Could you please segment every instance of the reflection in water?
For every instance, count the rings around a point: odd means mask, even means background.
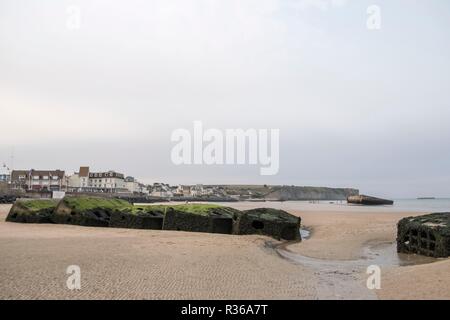
[[[303,228],[301,228],[300,231],[301,239],[303,240],[307,240],[310,236],[311,233],[310,230]]]
[[[435,258],[412,254],[397,253],[396,243],[388,242],[372,242],[367,245],[363,250],[363,258],[369,261],[373,264],[390,267],[395,266],[403,266],[424,264],[431,263],[438,260]]]

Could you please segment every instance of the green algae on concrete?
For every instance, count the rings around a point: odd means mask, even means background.
[[[164,219],[163,230],[173,230],[199,232],[221,233],[226,234],[232,234],[234,222],[233,217],[238,215],[241,211],[231,208],[217,205],[203,204],[188,204],[184,205],[167,206]]]
[[[50,218],[52,214],[58,203],[58,200],[46,199],[18,199],[11,208],[7,217],[6,221],[10,222],[31,223],[50,223],[52,222]]]
[[[128,208],[132,207],[130,203],[124,200],[113,198],[91,197],[74,197],[66,196],[64,199],[65,204],[71,207],[71,209],[77,212],[83,212],[89,210],[96,209],[94,208],[111,209],[113,210],[118,209]]]
[[[425,215],[413,217],[407,217],[400,220],[397,225],[397,251],[403,253],[411,253],[434,257],[446,257],[450,256],[450,213],[434,213]]]
[[[170,206],[165,206],[167,207],[171,207],[177,210],[181,211],[198,215],[208,216],[210,212],[210,210],[220,208],[225,208],[221,206],[213,204],[199,204],[195,203],[197,204],[182,204]]]
[[[19,201],[11,210],[7,220],[18,222],[51,222],[59,224],[69,224],[85,226],[111,227],[141,229],[176,230],[185,231],[230,234],[259,234],[271,236],[277,239],[296,240],[300,239],[299,228],[301,219],[281,210],[263,208],[243,211],[232,208],[213,204],[197,204],[135,206],[126,201],[118,199],[101,197],[67,196],[60,201],[50,200],[33,200]]]
[[[132,207],[132,205],[126,201],[112,198],[92,197],[77,197],[67,196],[61,200],[51,217],[54,223],[65,224],[70,224],[86,226],[93,226],[108,227],[109,225],[111,213],[127,209]]]
[[[109,225],[111,227],[121,228],[144,229],[152,229],[161,230],[163,225],[163,221],[165,212],[165,209],[160,207],[146,206],[141,207],[133,206],[134,207],[113,211],[111,214]]]
[[[277,239],[292,240],[301,240],[300,229],[301,219],[282,210],[267,208],[258,208],[244,211],[238,217],[236,224],[236,228],[235,232],[238,234],[259,234],[271,236]]]

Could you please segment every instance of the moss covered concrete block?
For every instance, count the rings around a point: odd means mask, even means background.
[[[228,234],[233,234],[233,215],[241,212],[232,208],[215,205],[205,204],[188,204],[186,205],[167,206],[165,210],[165,215],[163,229],[168,230],[174,230],[198,232],[204,232]]]
[[[166,207],[163,225],[163,230],[191,231],[189,232],[209,232],[209,219],[206,215],[202,215],[190,212],[181,211],[173,207]]]
[[[112,213],[124,210],[131,207],[131,204],[124,200],[95,197],[66,197],[60,201],[51,218],[54,223],[63,224],[69,224],[87,226],[91,226],[108,227],[109,225]]]
[[[415,217],[409,217],[401,219],[398,223],[397,228],[397,251],[403,253],[412,253],[434,257],[446,257],[450,256],[450,213],[434,213]]]
[[[129,208],[120,210],[112,212],[109,225],[111,227],[121,228],[144,229],[150,229],[161,230],[163,225],[164,214],[164,210],[159,208],[145,207],[137,207],[135,208]]]
[[[301,240],[300,233],[300,227],[301,219],[282,210],[267,208],[260,208],[256,209],[248,210],[242,212],[237,218],[235,230],[235,234],[260,234],[270,236],[277,239],[292,240]]]
[[[58,200],[44,199],[18,199],[11,208],[7,217],[6,221],[10,222],[31,223],[52,223],[51,216],[58,203]]]

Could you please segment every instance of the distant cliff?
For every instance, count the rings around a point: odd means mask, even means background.
[[[242,200],[250,199],[283,200],[346,200],[348,196],[359,195],[359,190],[355,189],[345,188],[312,187],[308,186],[297,186],[263,185],[216,185],[213,187],[218,187],[228,195],[233,197],[237,197]]]
[[[358,195],[360,191],[356,189],[344,188],[313,187],[289,186],[281,186],[279,187],[272,187],[272,190],[264,196],[265,199],[270,200],[282,200],[286,201],[291,200],[346,200],[348,196]]]

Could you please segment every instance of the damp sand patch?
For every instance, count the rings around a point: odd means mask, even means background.
[[[357,259],[351,260],[322,259],[305,256],[289,250],[289,245],[296,243],[292,241],[281,243],[267,240],[265,246],[274,250],[280,257],[289,261],[306,267],[312,269],[317,277],[317,294],[319,299],[377,299],[376,292],[367,288],[366,284],[367,276],[366,271],[369,266],[374,265],[378,266],[383,270],[390,268],[430,263],[438,261],[438,259],[422,256],[397,253],[395,242],[377,241],[371,241],[366,243],[363,247],[361,257]]]

